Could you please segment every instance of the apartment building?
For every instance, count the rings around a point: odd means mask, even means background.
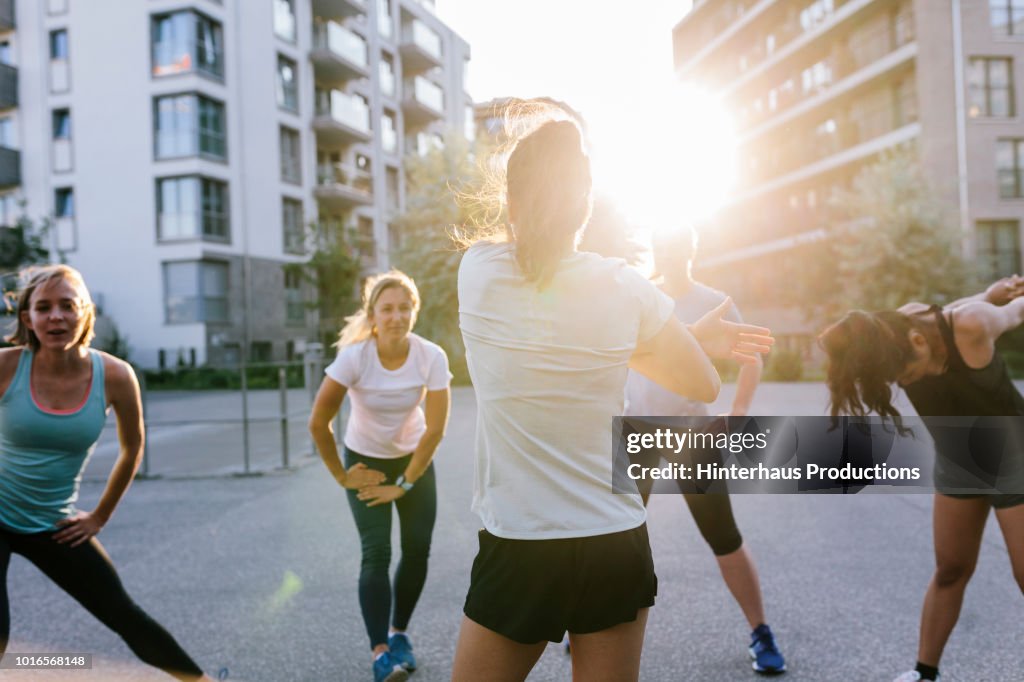
[[[736,295],[750,319],[770,323],[784,343],[807,351],[811,343],[810,326],[792,306],[791,273],[801,266],[801,247],[825,236],[825,202],[835,187],[847,187],[858,170],[885,151],[905,144],[915,147],[930,179],[959,222],[964,252],[987,278],[1021,271],[1024,207],[1024,126],[1017,94],[1024,63],[1024,3],[1017,0],[699,0],[673,30],[675,70],[679,79],[699,83],[721,94],[738,121],[738,181],[734,195],[704,240],[700,277]]]
[[[312,244],[312,224],[345,231],[356,241],[366,271],[388,267],[388,223],[404,206],[403,156],[427,151],[448,127],[461,129],[473,106],[463,84],[470,46],[437,18],[426,0],[0,0],[0,224],[11,224],[22,212],[37,222],[49,218],[52,255],[82,270],[103,313],[112,318],[132,348],[132,360],[147,367],[287,359],[318,335],[316,313],[309,309],[310,285],[288,265],[305,262]]]

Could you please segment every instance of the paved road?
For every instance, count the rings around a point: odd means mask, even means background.
[[[173,632],[206,670],[229,666],[232,679],[270,681],[368,680],[369,658],[357,603],[358,540],[343,495],[317,461],[307,460],[295,470],[248,478],[226,477],[137,481],[102,537],[131,594]],[[759,563],[770,620],[790,661],[789,681],[887,680],[913,664],[920,602],[931,572],[930,497],[926,495],[790,496],[734,496],[738,522]],[[755,680],[745,653],[746,627],[680,499],[663,494],[652,499],[649,526],[661,591],[649,623],[641,679],[655,681]],[[471,390],[456,389],[451,428],[436,457],[441,495],[430,577],[411,627],[422,668],[412,679],[429,682],[447,680],[479,524],[469,510],[475,406]],[[946,682],[1024,680],[1024,603],[1011,575],[1007,552],[995,522],[986,531],[981,558],[943,666]],[[125,645],[17,556],[10,566],[13,652],[91,652],[97,655],[95,670],[64,675],[75,682],[169,679],[138,664]],[[815,385],[765,385],[754,410],[820,415],[824,401],[823,387]],[[529,678],[534,681],[569,680],[569,661],[552,645]],[[101,480],[84,482],[81,505],[87,509],[102,493]],[[5,680],[58,680],[52,675],[11,673]],[[201,410],[215,414],[216,399]],[[194,456],[215,457],[212,448]]]

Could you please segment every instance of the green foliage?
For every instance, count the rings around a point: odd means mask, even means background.
[[[360,274],[360,261],[353,244],[353,236],[344,225],[330,223],[315,223],[309,226],[316,246],[309,259],[304,263],[286,265],[284,269],[299,273],[303,279],[314,284],[317,299],[309,305],[318,310],[322,340],[326,346],[333,342],[344,323],[344,318],[354,312],[359,307],[359,295],[356,289]]]
[[[764,374],[764,380],[769,381],[792,382],[800,381],[804,371],[802,354],[798,351],[789,349],[778,349],[772,351],[767,358]]]
[[[42,245],[50,227],[49,221],[44,219],[38,226],[27,216],[22,215],[14,226],[0,228],[0,285],[3,295],[18,289],[17,271],[26,266],[46,262],[48,258],[48,250]]]
[[[968,281],[968,270],[962,258],[955,215],[928,183],[916,154],[911,150],[901,150],[883,156],[878,162],[861,170],[850,189],[835,192],[830,201],[831,217],[828,238],[807,248],[806,267],[801,268],[802,299],[811,311],[832,318],[852,308],[875,310],[896,308],[908,302],[943,303],[963,295]]]
[[[497,217],[487,203],[467,199],[477,196],[486,183],[486,177],[475,159],[487,157],[483,149],[471,147],[462,135],[453,132],[445,138],[444,145],[421,157],[407,157],[406,162],[406,210],[394,223],[399,239],[394,264],[414,279],[420,292],[422,304],[415,331],[422,336],[442,346],[448,355],[455,383],[468,385],[469,379],[458,316],[457,275],[461,254],[451,239],[451,229],[494,222]]]
[[[180,368],[173,370],[143,370],[147,390],[239,390],[241,386],[241,373],[236,369],[230,369],[210,367]],[[304,384],[303,367],[296,364],[289,365],[263,365],[246,368],[247,388],[253,390],[279,388],[278,369],[282,366],[286,367],[286,379],[288,388],[301,388]]]

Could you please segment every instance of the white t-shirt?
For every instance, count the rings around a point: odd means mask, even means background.
[[[672,316],[673,301],[620,259],[606,259],[591,253],[577,253],[562,261],[551,283],[542,291],[525,280],[514,260],[511,244],[479,243],[464,254],[459,271],[460,322],[478,405],[476,448],[477,458],[473,508],[491,534],[510,539],[542,539],[592,536],[632,529],[645,522],[645,511],[639,495],[612,493],[612,418],[622,413],[627,364],[638,343],[655,335]]]
[[[375,338],[342,348],[337,357],[324,371],[327,376],[347,388],[351,403],[351,411],[344,438],[345,447],[362,455],[386,459],[398,458],[410,454],[415,448],[426,429],[424,413],[420,405],[428,391],[442,390],[448,387],[452,376],[449,371],[447,356],[441,347],[410,332],[408,357],[403,365],[395,370],[385,369],[380,363]]]
[[[708,412],[708,405],[673,392],[663,387],[637,372],[629,371],[626,383],[624,416],[706,416]],[[728,297],[724,293],[699,282],[694,282],[690,289],[674,301],[674,314],[685,324],[692,324],[722,303]],[[723,316],[726,320],[741,323],[742,319],[734,303],[727,313]]]

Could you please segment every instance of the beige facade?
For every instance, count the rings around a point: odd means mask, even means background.
[[[800,245],[822,238],[827,228],[824,204],[834,188],[848,186],[857,171],[887,149],[909,144],[917,147],[928,175],[963,235],[962,248],[984,278],[1021,270],[1024,212],[1024,137],[1019,94],[1024,61],[1024,14],[1009,1],[963,0],[700,0],[673,30],[676,76],[720,93],[735,116],[739,134],[738,181],[733,197],[704,239],[699,276],[735,295],[750,319],[770,324],[784,342],[809,351],[813,325],[792,307],[787,274],[800,267]]]

